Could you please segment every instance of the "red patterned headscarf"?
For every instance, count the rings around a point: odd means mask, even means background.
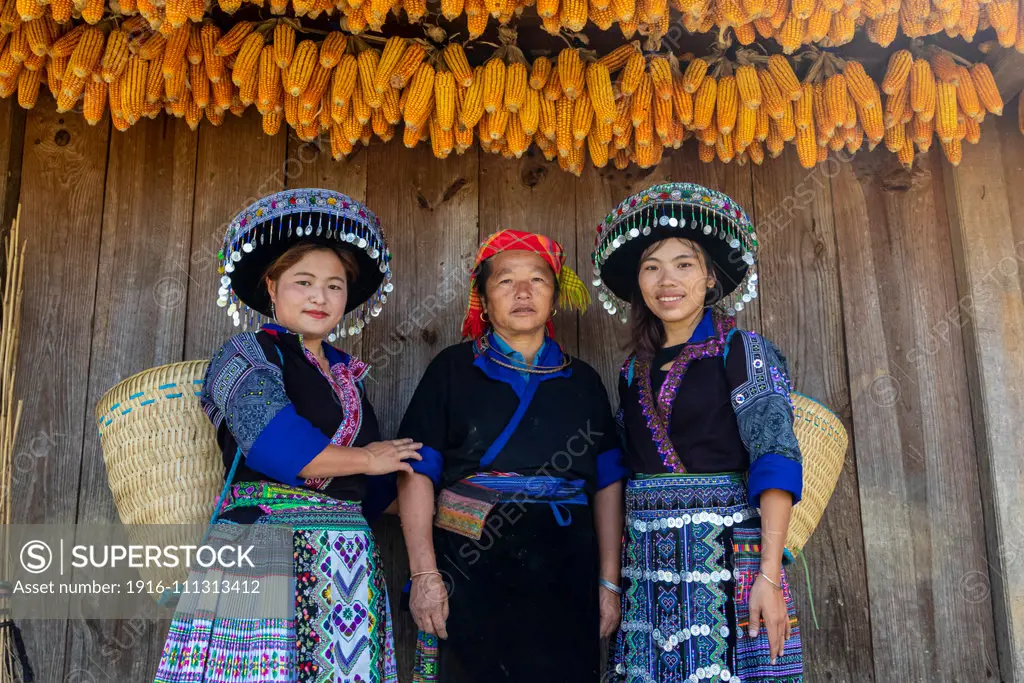
[[[569,308],[582,311],[589,305],[590,299],[589,293],[585,285],[571,269],[565,265],[565,251],[560,243],[544,235],[508,229],[493,234],[482,243],[477,254],[471,274],[468,308],[462,331],[462,337],[476,339],[485,334],[489,326],[482,318],[483,309],[476,288],[476,281],[480,266],[483,262],[501,252],[517,250],[530,251],[538,254],[550,265],[559,281],[559,305],[564,308]],[[550,319],[547,324],[549,334],[553,334],[553,325]]]

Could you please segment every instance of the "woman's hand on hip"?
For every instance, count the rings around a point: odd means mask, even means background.
[[[752,638],[758,635],[761,622],[763,621],[769,641],[771,662],[774,666],[777,657],[783,654],[785,642],[790,636],[791,626],[783,591],[768,581],[759,573],[751,589],[748,602],[749,614],[749,634]],[[778,583],[781,585],[781,575]]]
[[[422,456],[417,452],[423,445],[410,439],[406,438],[371,443],[363,448],[367,456],[367,467],[366,474],[373,475],[382,475],[394,472],[413,472],[412,467],[406,460],[422,460]]]
[[[602,639],[610,637],[614,633],[618,627],[621,619],[621,596],[603,587],[599,587],[600,631],[600,636]]]
[[[417,626],[420,630],[443,639],[447,639],[446,622],[449,614],[448,593],[442,577],[439,573],[421,574],[412,579],[410,598],[410,610]]]

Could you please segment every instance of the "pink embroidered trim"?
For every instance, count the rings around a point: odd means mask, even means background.
[[[716,314],[714,317],[715,335],[703,342],[687,345],[673,361],[670,370],[661,387],[655,403],[650,375],[650,359],[636,358],[636,373],[640,403],[646,422],[664,464],[674,474],[685,474],[686,470],[671,440],[669,426],[671,422],[672,408],[682,380],[690,364],[695,360],[723,355],[726,338],[735,325],[733,317]]]
[[[370,366],[351,356],[349,364],[339,363],[332,364],[330,376],[325,373],[314,355],[299,340],[306,358],[330,384],[342,407],[343,418],[331,441],[332,445],[347,447],[352,444],[359,432],[362,422],[361,397],[356,383],[369,372]],[[304,484],[309,488],[323,491],[334,477],[325,478],[307,478]]]

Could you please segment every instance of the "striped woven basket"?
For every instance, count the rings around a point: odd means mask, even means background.
[[[844,462],[848,444],[848,435],[840,419],[824,405],[802,394],[792,393],[791,397],[794,407],[794,429],[803,457],[803,486],[802,499],[793,509],[785,548],[794,556],[798,555],[817,526],[833,493]]]
[[[223,483],[224,468],[214,429],[197,400],[209,361],[188,361],[156,367],[131,376],[106,392],[97,404],[95,412],[109,484],[120,519],[127,526],[130,542],[169,544],[194,544],[200,541]],[[140,570],[143,579],[168,583],[187,578],[181,568]],[[162,527],[145,531],[137,525],[182,525],[179,531]]]

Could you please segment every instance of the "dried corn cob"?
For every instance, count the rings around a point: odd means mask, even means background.
[[[952,82],[944,81],[937,83],[935,128],[941,142],[947,143],[953,140],[956,134],[957,126],[957,115],[958,109],[957,102],[956,87]]]
[[[631,43],[627,43],[602,56],[597,62],[601,64],[611,73],[615,73],[624,67],[632,56],[637,52],[636,46]]]
[[[434,80],[434,95],[435,107],[433,117],[434,124],[442,131],[447,132],[451,130],[455,120],[455,97],[456,85],[454,75],[449,71],[437,71]]]
[[[752,66],[745,65],[738,67],[735,73],[735,78],[739,93],[740,100],[746,108],[757,109],[761,104],[762,96],[759,78],[756,69]]]
[[[866,72],[862,64],[852,60],[847,62],[843,72],[849,92],[858,108],[882,107],[881,96],[878,87]]]
[[[718,79],[716,113],[716,120],[719,132],[723,135],[730,134],[735,125],[739,103],[739,97],[736,79],[733,75],[728,75]]]
[[[529,84],[532,89],[540,91],[544,89],[553,70],[551,61],[546,57],[540,57],[533,61],[531,69]]]
[[[457,83],[463,87],[467,87],[473,82],[473,70],[469,64],[463,46],[457,43],[451,43],[444,48],[443,57],[445,62],[451,70],[455,78]]]
[[[320,45],[319,57],[320,65],[326,69],[330,69],[336,66],[340,61],[346,50],[347,44],[347,37],[342,33],[338,31],[331,31]]]
[[[928,61],[923,59],[916,59],[912,66],[909,79],[910,89],[910,102],[912,110],[926,121],[931,119],[934,114],[936,91],[936,84],[932,70]]]
[[[83,34],[70,58],[69,67],[77,77],[84,78],[91,74],[98,66],[104,49],[105,37],[100,29],[90,26]]]
[[[22,70],[18,77],[17,91],[18,95],[18,105],[25,109],[32,109],[37,101],[40,87],[42,80],[42,73],[38,70]]]
[[[433,99],[435,72],[432,66],[427,63],[422,63],[417,70],[409,86],[409,95],[405,105],[404,113],[404,121],[406,126],[414,126],[429,115]]]
[[[592,101],[597,119],[603,123],[610,124],[614,119],[616,114],[615,97],[608,68],[603,64],[596,62],[588,65],[586,73],[587,91]]]
[[[483,79],[484,83],[483,96],[484,109],[488,113],[492,113],[502,106],[504,97],[506,70],[505,63],[499,58],[492,58],[484,64]]]
[[[308,84],[313,72],[314,65],[318,64],[318,48],[312,40],[303,40],[297,45],[286,76],[286,91],[293,97],[299,97]],[[277,62],[280,66],[280,58]]]
[[[770,117],[774,119],[780,119],[784,114],[784,106],[789,100],[782,93],[773,76],[767,71],[760,71],[758,75],[761,94],[762,107],[765,108]]]
[[[475,67],[473,83],[465,91],[459,114],[460,123],[463,127],[471,129],[477,126],[485,111],[483,97],[485,82],[483,67]]]
[[[527,83],[529,76],[526,66],[520,62],[514,62],[506,68],[504,95],[504,106],[512,113],[517,113],[525,100],[526,92],[529,88]]]
[[[62,57],[70,57],[85,31],[87,26],[83,25],[79,25],[55,40],[50,47],[49,53],[53,56]],[[19,41],[24,40],[27,48],[27,36],[22,35],[23,31],[20,27],[11,34],[11,47],[13,48]],[[124,39],[125,50],[127,50],[127,36],[123,31],[115,30],[111,32],[111,39],[118,40],[113,34],[120,34]]]
[[[523,106],[519,112],[519,118],[525,134],[531,136],[537,131],[539,123],[540,105],[540,95],[536,90],[530,89],[527,93]]]
[[[976,93],[982,105],[988,112],[1001,117],[1004,104],[989,67],[984,63],[976,63],[969,69]]]
[[[193,98],[197,106],[201,109],[205,109],[209,104],[210,92],[210,82],[204,66],[202,64],[194,65],[189,65],[189,81],[192,91]]]
[[[257,71],[260,57],[264,47],[264,40],[262,34],[253,31],[243,42],[231,70],[231,79],[234,84],[239,87],[244,83],[250,80]],[[166,61],[165,59],[165,77],[167,76]]]
[[[633,94],[639,86],[646,69],[646,62],[642,53],[635,51],[628,59],[620,78],[619,83],[620,90],[623,94],[628,96]]]
[[[279,23],[274,27],[273,42],[274,53],[277,65],[280,69],[288,69],[291,65],[296,47],[296,38],[294,29],[289,25],[285,23]]]
[[[684,126],[688,126],[692,123],[693,117],[693,99],[691,95],[686,92],[683,83],[683,78],[680,74],[674,78],[673,87],[673,107],[675,115],[675,119]]]
[[[653,57],[648,65],[648,71],[651,78],[655,96],[666,101],[670,101],[672,97],[672,78],[671,67],[668,60],[662,56]]]
[[[245,40],[253,30],[254,26],[251,22],[245,21],[239,21],[233,25],[229,31],[218,39],[214,45],[213,53],[218,56],[227,56],[236,53],[241,47]]]
[[[585,140],[593,125],[594,111],[590,97],[584,92],[574,101],[572,124],[573,137],[577,142]]]
[[[703,79],[694,99],[694,112],[692,128],[695,130],[702,130],[709,125],[715,112],[715,105],[717,101],[717,83],[713,76],[708,76]]]
[[[882,85],[882,91],[888,95],[892,95],[905,87],[909,80],[912,65],[914,61],[911,53],[907,50],[901,50],[892,54],[889,60],[887,70]]]
[[[571,100],[575,100],[583,90],[584,84],[584,68],[578,50],[571,48],[564,48],[559,54],[557,62],[557,68],[559,79],[564,95]]]

